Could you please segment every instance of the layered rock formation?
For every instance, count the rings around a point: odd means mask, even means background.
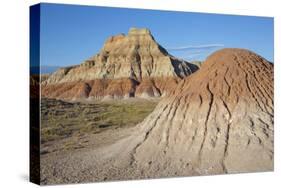
[[[131,28],[127,36],[123,34],[110,37],[105,43],[99,54],[82,63],[81,65],[63,68],[60,69],[51,75],[42,85],[42,95],[46,97],[72,99],[77,97],[92,98],[102,98],[106,97],[110,98],[139,97],[155,97],[165,95],[178,81],[194,72],[199,68],[195,65],[178,59],[168,54],[168,52],[156,42],[148,29],[141,29]]]
[[[208,174],[264,171],[273,170],[273,91],[273,65],[255,53],[240,49],[223,49],[211,55],[198,71],[180,83],[175,91],[166,99],[161,101],[153,112],[138,127],[138,136],[133,136],[137,143],[133,151],[133,163],[149,176]]]
[[[273,65],[258,55],[247,50],[237,49],[223,49],[210,55],[199,70],[179,83],[176,89],[161,101],[150,115],[145,118],[143,122],[130,129],[114,129],[102,138],[117,137],[121,138],[103,147],[93,148],[89,151],[80,151],[71,155],[55,155],[55,160],[42,160],[42,178],[49,183],[61,183],[81,181],[97,181],[177,176],[198,175],[245,172],[268,171],[273,170],[274,153],[273,142],[274,129],[273,124],[274,120],[273,103]]]

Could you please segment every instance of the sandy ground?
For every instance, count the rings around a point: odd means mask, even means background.
[[[133,128],[110,129],[98,134],[87,135],[75,140],[71,137],[55,143],[50,143],[42,148],[42,150],[51,150],[54,152],[48,153],[41,153],[41,184],[51,184],[70,183],[85,182],[96,181],[111,180],[115,179],[114,176],[119,176],[117,171],[121,170],[120,168],[124,168],[123,170],[128,170],[125,165],[114,166],[114,164],[118,158],[112,159],[113,155],[123,150],[125,148],[109,147],[127,138],[131,133],[132,135]],[[73,149],[64,151],[62,148],[70,141],[76,144]],[[129,155],[127,159],[120,157],[119,160],[125,162],[129,162]]]
[[[149,113],[144,110],[152,110],[159,100],[154,99],[149,101],[145,100],[141,101],[137,99],[132,99],[128,100],[112,101],[108,100],[98,104],[101,106],[96,106],[97,102],[87,100],[71,101],[72,102],[51,100],[47,103],[43,103],[48,109],[43,108],[42,113],[46,113],[43,117],[41,130],[49,129],[58,132],[56,128],[58,124],[60,127],[60,132],[64,134],[72,130],[72,135],[51,137],[49,134],[41,135],[41,184],[57,184],[98,181],[128,179],[144,178],[133,163],[133,149],[139,144],[135,141],[135,134],[138,133],[139,128],[131,123],[140,120],[133,118],[128,118],[124,120],[125,126],[117,126],[119,122],[111,122],[112,125],[104,128],[83,129],[83,131],[78,130],[85,127],[80,119],[87,119],[88,124],[97,123],[96,127],[105,122],[98,123],[94,115],[98,110],[97,114],[107,114],[106,105],[118,105],[108,113],[116,113],[123,106],[127,108],[131,105],[140,105],[148,109],[143,109],[138,113]],[[77,126],[70,124],[76,122]],[[105,109],[105,113],[100,111]],[[68,120],[63,119],[68,116]],[[92,111],[88,111],[90,107]],[[86,115],[90,112],[90,116]],[[133,116],[135,114],[131,112]]]

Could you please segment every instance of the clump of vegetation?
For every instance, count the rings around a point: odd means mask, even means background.
[[[133,126],[142,121],[147,115],[151,113],[157,104],[157,101],[140,100],[128,101],[122,101],[98,102],[92,103],[79,103],[81,102],[72,103],[59,100],[49,99],[42,99],[41,104],[41,142],[43,143],[65,138],[76,135],[91,134],[95,134],[110,128],[119,128]]]

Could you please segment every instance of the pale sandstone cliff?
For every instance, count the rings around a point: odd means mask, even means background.
[[[156,97],[165,95],[178,81],[194,72],[199,68],[195,65],[178,59],[168,54],[168,52],[156,42],[148,29],[141,29],[131,28],[127,36],[123,34],[113,36],[107,39],[102,49],[98,54],[87,60],[80,65],[70,67],[62,68],[51,75],[42,85],[42,95],[46,97],[63,98],[72,99],[81,96],[87,98],[101,98],[105,97],[114,98],[135,97],[133,96],[144,97]],[[74,93],[76,89],[84,94]],[[87,87],[86,91],[82,91],[84,87],[85,83]]]

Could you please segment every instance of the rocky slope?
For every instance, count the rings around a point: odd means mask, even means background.
[[[123,34],[113,36],[108,39],[99,53],[93,57],[79,65],[60,69],[51,75],[42,85],[42,95],[46,97],[71,99],[76,98],[114,98],[135,97],[133,96],[144,97],[155,97],[165,95],[178,81],[194,72],[198,69],[197,65],[192,64],[176,58],[168,54],[168,52],[156,42],[148,29],[141,29],[131,28],[127,36]]]
[[[187,175],[191,172],[197,174],[205,174],[228,173],[256,171],[264,171],[273,170],[273,65],[258,55],[246,50],[238,49],[223,49],[211,55],[202,66],[199,71],[195,73],[180,83],[174,93],[160,103],[151,115],[147,117],[140,126],[142,131],[139,142],[134,149],[133,160],[141,169],[149,174],[158,174],[164,172],[165,175],[172,175],[176,174]]]
[[[274,152],[274,134],[273,73],[273,65],[255,53],[241,49],[223,49],[209,56],[200,69],[195,73],[180,82],[175,90],[162,100],[150,115],[145,118],[143,122],[130,130],[114,131],[111,136],[107,136],[103,138],[115,138],[120,133],[122,138],[103,147],[93,148],[66,155],[45,156],[42,160],[42,177],[45,183],[57,183],[113,180],[175,176],[198,175],[245,172],[268,171],[273,170]],[[95,134],[95,138],[100,136]],[[52,172],[60,172],[55,174]]]

